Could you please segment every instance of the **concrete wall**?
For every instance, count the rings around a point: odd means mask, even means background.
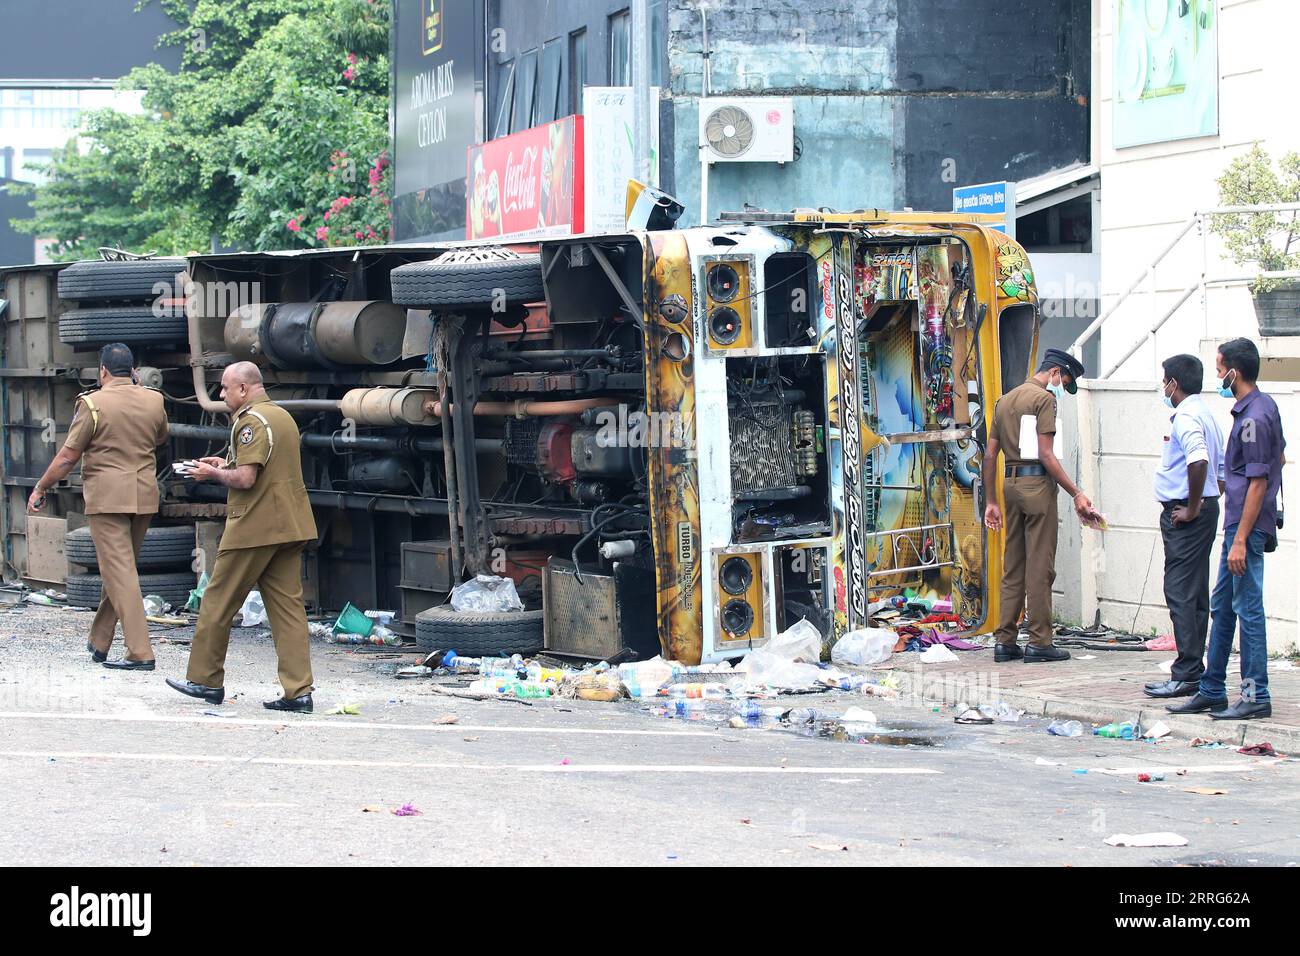
[[[1099,613],[1101,622],[1123,630],[1172,632],[1163,595],[1163,552],[1158,525],[1159,514],[1152,489],[1164,437],[1169,431],[1168,411],[1159,402],[1153,384],[1084,381],[1078,395],[1063,408],[1066,463],[1095,504],[1108,517],[1109,530],[1103,533],[1081,529],[1063,496],[1054,609],[1062,620],[1091,623]],[[1297,646],[1300,585],[1296,522],[1292,519],[1279,534],[1279,549],[1265,558],[1265,600],[1271,652]],[[1300,421],[1300,387],[1268,384],[1265,389],[1279,402],[1284,423]],[[1202,396],[1228,428],[1230,403],[1213,393]],[[1293,454],[1283,476],[1287,486],[1300,487],[1300,467]],[[1221,534],[1212,553],[1212,579],[1217,574],[1222,538]]]
[[[1021,179],[1080,161],[1088,155],[1087,97],[1091,65],[1088,53],[1089,13],[1086,0],[981,0],[960,4],[938,0],[862,0],[848,5],[826,0],[780,5],[767,0],[732,0],[707,3],[712,95],[787,95],[795,98],[796,161],[783,167],[765,164],[714,164],[709,179],[709,213],[741,209],[746,202],[777,211],[800,206],[950,208],[953,185],[1000,179]],[[667,48],[671,76],[662,95],[671,100],[674,134],[672,174],[663,179],[689,207],[683,226],[699,223],[700,164],[697,145],[698,101],[703,91],[704,49],[699,0],[669,0]]]
[[[1300,124],[1291,121],[1295,57],[1292,40],[1300,31],[1300,4],[1290,0],[1218,0],[1219,132],[1214,136],[1116,149],[1112,137],[1114,0],[1093,0],[1093,21],[1099,25],[1094,46],[1094,160],[1101,166],[1101,293],[1105,312],[1195,212],[1218,205],[1217,177],[1228,163],[1258,141],[1275,157],[1300,147]],[[1101,353],[1105,368],[1117,360],[1199,275],[1206,260],[1210,276],[1226,277],[1248,271],[1222,258],[1219,240],[1192,232],[1140,290],[1103,327]],[[1201,339],[1219,340],[1239,335],[1258,337],[1258,327],[1246,289],[1242,285],[1193,296],[1158,334],[1116,373],[1116,379],[1151,378],[1160,358],[1180,352],[1199,354]]]

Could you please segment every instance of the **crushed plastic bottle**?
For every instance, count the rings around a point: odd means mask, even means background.
[[[1011,707],[1004,701],[999,701],[995,704],[984,704],[979,706],[978,711],[983,715],[994,719],[1000,722],[1018,722],[1023,711]]]
[[[785,708],[778,706],[764,706],[753,700],[742,700],[736,702],[735,708],[737,715],[747,720],[760,720],[766,718],[779,719],[785,712]]]
[[[706,701],[700,698],[675,698],[667,701],[665,705],[665,716],[672,717],[689,717],[701,715],[706,707]]]
[[[1136,728],[1132,722],[1124,722],[1122,723],[1113,723],[1093,729],[1093,734],[1101,737],[1130,740],[1136,736]]]
[[[794,724],[800,724],[813,723],[819,720],[825,719],[825,715],[815,709],[803,707],[805,708],[796,708],[789,711],[784,715],[784,719],[789,723]]]
[[[376,626],[369,635],[331,632],[325,636],[325,640],[330,643],[344,645],[385,646],[399,646],[402,642],[401,637],[390,630],[381,626]]]
[[[1052,735],[1063,737],[1078,737],[1083,735],[1083,727],[1081,723],[1075,720],[1067,721],[1054,720],[1048,727],[1047,732]]]
[[[694,698],[709,700],[716,700],[725,699],[728,695],[725,685],[714,683],[686,683],[684,684],[673,684],[660,690],[661,694],[675,699]]]

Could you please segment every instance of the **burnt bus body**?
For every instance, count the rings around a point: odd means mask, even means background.
[[[945,602],[971,631],[988,630],[995,619],[1001,543],[983,527],[979,468],[987,408],[1029,374],[1039,322],[1032,270],[1020,246],[971,215],[868,212],[734,215],[711,227],[551,239],[505,247],[470,244],[197,256],[135,268],[171,276],[148,304],[172,316],[133,342],[144,377],[166,395],[175,460],[219,452],[229,438],[225,409],[211,397],[222,368],[241,358],[261,365],[271,396],[294,414],[301,430],[304,472],[321,535],[304,557],[305,600],[322,612],[352,605],[397,610],[398,624],[426,647],[550,653],[588,659],[659,654],[692,664],[738,657],[803,618],[818,626],[827,642],[866,623],[873,604],[922,597]],[[38,418],[59,420],[94,364],[93,349],[116,328],[85,336],[85,302],[65,299],[107,268],[91,262],[73,267],[35,266],[5,270],[6,364],[6,395],[7,557],[29,578],[22,496],[58,446],[22,441]],[[198,525],[200,551],[214,537],[224,510],[222,490],[169,476],[159,523]],[[453,585],[479,572],[512,577],[528,611],[457,618],[442,606]],[[53,517],[80,523],[76,477],[52,493]],[[120,308],[99,285],[93,306]]]

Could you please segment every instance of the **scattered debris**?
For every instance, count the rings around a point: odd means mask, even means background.
[[[1176,641],[1174,635],[1170,634],[1166,634],[1144,642],[1144,646],[1151,651],[1158,651],[1162,652],[1177,651]]]
[[[1157,722],[1155,725],[1145,730],[1142,734],[1143,737],[1152,740],[1161,738],[1170,734],[1171,732],[1170,728],[1163,722]]]
[[[269,620],[265,606],[259,590],[254,589],[248,593],[240,609],[241,620],[240,627],[253,627],[267,624]]]
[[[988,704],[980,705],[978,709],[981,714],[1001,722],[1018,722],[1024,711],[1011,706],[1000,700],[995,704]]]
[[[343,704],[325,712],[328,715],[346,715],[355,716],[361,714],[360,706],[355,704]]]
[[[400,807],[392,811],[393,815],[404,817],[409,816],[422,815],[422,811],[414,807],[413,803],[408,801]]]
[[[1238,753],[1255,756],[1267,756],[1271,757],[1280,756],[1269,742],[1262,742],[1258,744],[1244,746],[1238,749]]]
[[[452,715],[448,714],[441,717],[434,721],[435,724],[440,725],[450,725],[457,724],[460,718],[456,715]]]
[[[882,663],[890,658],[897,636],[893,630],[878,628],[866,628],[848,632],[835,643],[831,650],[831,661],[835,664],[853,666],[870,666]]]
[[[1138,782],[1144,783],[1165,781],[1165,777],[1164,773],[1156,772],[1150,773],[1142,772],[1137,775]]]
[[[485,613],[496,612],[523,611],[524,605],[518,595],[514,580],[509,578],[479,573],[474,579],[456,585],[451,592],[449,602],[452,609],[457,612]]]
[[[954,718],[954,723],[963,724],[990,725],[994,722],[992,717],[984,715],[975,709],[968,709]]]
[[[944,644],[933,644],[920,653],[920,660],[927,663],[943,663],[954,662],[958,660],[957,655]]]
[[[1184,792],[1205,795],[1223,795],[1228,793],[1229,791],[1223,789],[1207,787],[1193,787],[1191,788],[1184,788]]]
[[[847,845],[839,844],[832,844],[815,843],[808,844],[809,848],[821,851],[834,852],[847,852],[849,848]]]
[[[1172,832],[1152,832],[1139,834],[1118,833],[1107,838],[1103,841],[1107,845],[1115,847],[1167,847],[1186,846],[1190,843],[1187,838]]]
[[[1218,749],[1225,747],[1222,743],[1217,741],[1213,741],[1206,738],[1197,737],[1190,741],[1189,746],[1193,747],[1202,748]]]
[[[1063,737],[1079,737],[1083,735],[1084,729],[1081,722],[1074,720],[1066,721],[1054,720],[1049,725],[1046,732],[1051,735]]]
[[[1053,761],[1040,757],[1035,759],[1035,764],[1039,766],[1063,766],[1060,762]]]
[[[1130,740],[1134,739],[1137,729],[1132,722],[1125,722],[1119,723],[1113,722],[1104,726],[1093,728],[1093,735],[1108,738]]]

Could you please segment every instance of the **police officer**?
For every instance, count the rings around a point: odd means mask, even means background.
[[[66,442],[36,485],[28,503],[33,512],[42,508],[46,490],[67,477],[78,462],[82,461],[83,499],[102,579],[102,597],[91,628],[87,646],[93,661],[113,669],[153,671],[155,665],[136,567],[138,553],[159,502],[155,450],[168,439],[168,422],[160,392],[134,384],[133,355],[127,345],[115,342],[100,349],[99,389],[85,392],[77,397]],[[107,660],[117,622],[121,621],[126,652],[122,660]]]
[[[1070,653],[1053,645],[1051,601],[1057,543],[1057,486],[1071,495],[1076,513],[1085,522],[1099,518],[1090,501],[1070,478],[1059,461],[1057,404],[1066,392],[1077,393],[1077,379],[1086,374],[1082,363],[1062,350],[1048,349],[1036,374],[1003,396],[996,405],[983,465],[983,482],[986,494],[985,525],[995,532],[1004,526],[1004,513],[997,503],[996,469],[999,451],[1005,456],[1005,538],[995,661],[1051,662],[1069,659]],[[1022,652],[1016,642],[1018,617],[1027,597],[1030,640]]]
[[[312,682],[307,624],[302,598],[300,555],[306,542],[316,538],[317,530],[302,476],[298,428],[289,414],[268,400],[259,368],[248,361],[229,365],[221,379],[221,396],[233,413],[229,459],[203,458],[190,470],[192,478],[216,481],[228,487],[227,518],[212,575],[203,595],[185,681],[167,679],[167,684],[184,694],[218,704],[224,699],[224,667],[232,621],[253,586],[258,588],[267,611],[278,660],[278,673],[284,697],[263,704],[269,709],[310,713]]]

